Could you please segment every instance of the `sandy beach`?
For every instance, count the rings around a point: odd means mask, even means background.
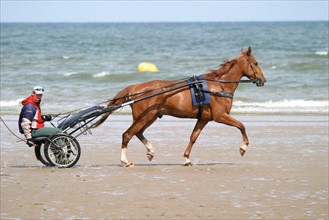
[[[52,168],[46,167],[36,160],[33,150],[10,134],[1,122],[1,219],[328,219],[328,116],[301,115],[297,116],[251,116],[235,115],[246,127],[251,145],[243,158],[239,153],[239,147],[242,143],[241,135],[238,129],[211,122],[202,132],[191,153],[192,167],[183,167],[183,154],[196,120],[177,119],[170,117],[164,117],[155,122],[144,134],[155,147],[155,156],[152,162],[147,160],[145,147],[135,137],[130,143],[128,150],[128,158],[135,163],[134,167],[126,168],[121,165],[120,160],[121,134],[130,126],[130,115],[112,115],[102,126],[93,130],[93,134],[77,137],[82,149],[81,158],[74,167],[66,169]],[[17,117],[2,115],[2,117],[17,134]]]

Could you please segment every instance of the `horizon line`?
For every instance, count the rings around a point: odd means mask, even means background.
[[[329,22],[329,20],[276,20],[260,21],[256,21],[250,20],[252,21],[0,21],[1,25],[3,23],[78,23],[127,23],[248,23],[246,22],[255,23],[277,22]]]

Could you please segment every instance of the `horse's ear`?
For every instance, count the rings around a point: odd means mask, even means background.
[[[252,51],[250,46],[249,48],[248,46],[248,50],[246,54],[248,56],[250,56]]]
[[[241,54],[245,55],[246,51],[242,48],[241,49]]]

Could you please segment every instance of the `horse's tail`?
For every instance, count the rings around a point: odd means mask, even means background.
[[[112,112],[107,112],[105,113],[104,113],[100,119],[95,123],[91,126],[91,128],[95,128],[102,124],[108,117],[111,113]]]
[[[121,91],[111,100],[109,102],[107,106],[109,108],[115,106],[120,105],[127,101],[127,98],[129,98],[129,86]],[[100,119],[94,124],[90,127],[92,128],[95,128],[102,124],[109,116],[112,112],[113,111],[109,111],[109,112],[104,113]]]

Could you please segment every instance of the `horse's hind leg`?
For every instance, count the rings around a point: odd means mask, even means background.
[[[150,162],[153,159],[154,155],[154,149],[151,143],[144,137],[142,133],[140,133],[136,134],[136,135],[141,142],[143,143],[147,150],[147,156]]]
[[[147,156],[150,162],[152,160],[154,156],[154,149],[151,143],[145,138],[143,134],[146,129],[152,124],[153,124],[157,117],[154,117],[153,120],[148,121],[144,126],[136,135],[141,142],[143,143],[147,150]]]
[[[200,120],[198,120],[196,124],[190,137],[190,140],[188,145],[184,153],[184,160],[185,158],[184,166],[190,166],[192,165],[191,162],[189,158],[191,150],[198,137],[205,126],[207,125],[208,121]]]
[[[156,119],[156,117],[151,117],[151,115],[147,115],[136,120],[134,120],[133,124],[129,127],[127,131],[123,133],[122,138],[121,160],[121,162],[125,164],[128,167],[133,166],[133,163],[127,159],[127,147],[129,142],[134,135],[136,135],[142,142],[147,144],[147,148],[153,149],[151,148],[153,148],[143,135],[144,130],[153,123]]]

